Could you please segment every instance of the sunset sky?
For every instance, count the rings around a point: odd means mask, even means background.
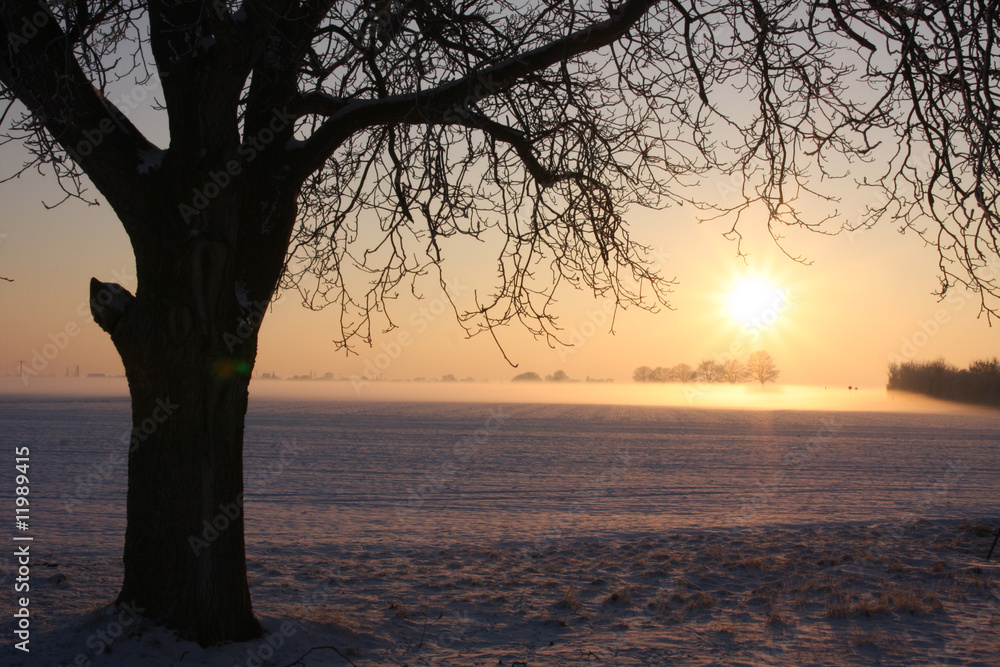
[[[812,265],[798,264],[781,253],[760,226],[746,226],[747,265],[736,254],[736,245],[722,237],[723,227],[698,223],[693,211],[677,207],[661,211],[632,210],[628,215],[636,237],[652,248],[664,274],[679,280],[669,309],[655,314],[633,309],[618,314],[614,335],[608,332],[610,305],[582,292],[564,291],[557,307],[565,338],[577,345],[553,349],[514,326],[497,333],[516,369],[510,367],[489,336],[468,339],[445,306],[439,287],[430,280],[423,284],[423,302],[401,296],[391,311],[399,329],[376,336],[372,347],[357,346],[353,355],[337,352],[332,342],[337,312],[313,312],[301,307],[295,294],[284,294],[274,305],[263,326],[256,373],[365,375],[376,368],[384,379],[438,378],[445,374],[498,381],[528,370],[544,375],[563,368],[572,378],[594,377],[628,381],[637,365],[666,366],[722,357],[728,352],[741,359],[757,348],[771,352],[787,384],[884,386],[886,365],[892,356],[927,360],[942,357],[959,365],[998,353],[997,332],[978,316],[977,296],[959,291],[942,303],[931,293],[937,286],[936,253],[913,235],[902,236],[891,227],[831,237],[801,231],[784,240],[789,253],[806,257]],[[0,375],[15,375],[18,363],[58,351],[41,373],[62,375],[79,365],[83,374],[124,372],[108,336],[93,323],[86,306],[90,276],[135,288],[134,263],[126,236],[108,207],[69,202],[50,211],[42,205],[60,199],[56,181],[32,173],[0,187],[4,213],[0,227],[0,273],[16,282],[0,284]],[[489,290],[489,247],[474,256],[458,246],[444,264],[461,297]],[[771,286],[772,294],[736,293],[747,279]],[[7,146],[2,155],[4,173],[10,173],[24,156]],[[844,194],[840,210],[853,211],[864,205]],[[763,298],[740,320],[737,304]],[[760,311],[759,324],[752,323],[756,307]]]
[[[938,287],[937,253],[914,234],[900,235],[889,221],[872,230],[828,236],[792,229],[782,241],[788,254],[809,260],[808,265],[790,260],[767,235],[763,213],[743,224],[745,261],[737,256],[737,244],[722,237],[728,225],[699,221],[689,206],[657,211],[634,209],[626,213],[635,240],[653,248],[653,258],[664,276],[678,280],[669,310],[651,313],[635,309],[617,313],[614,335],[609,332],[611,304],[585,293],[562,290],[556,309],[564,338],[575,346],[552,348],[514,325],[497,331],[497,337],[516,368],[512,368],[489,335],[466,339],[433,278],[417,285],[424,297],[420,302],[403,292],[390,308],[397,330],[375,334],[371,349],[358,343],[350,356],[334,347],[338,312],[306,310],[295,293],[285,293],[272,305],[261,334],[255,373],[364,375],[376,371],[385,379],[438,378],[445,374],[498,381],[529,370],[544,375],[562,369],[573,379],[591,377],[630,381],[635,367],[692,364],[730,354],[741,359],[758,348],[770,352],[781,371],[781,383],[882,388],[890,359],[945,359],[960,366],[1000,353],[996,331],[979,315],[978,296],[957,289],[943,302],[931,293]],[[0,275],[14,279],[0,284],[0,376],[17,374],[18,360],[45,366],[41,373],[60,376],[79,366],[82,373],[120,374],[124,370],[109,337],[92,321],[87,304],[90,276],[135,289],[134,261],[126,235],[109,207],[70,201],[49,211],[42,203],[57,203],[63,196],[56,180],[33,171],[0,186]],[[484,295],[492,289],[497,246],[467,241],[445,245],[444,273],[456,288],[456,301],[470,305],[474,292]],[[153,141],[165,147],[169,142],[162,116],[148,108],[159,87],[155,79],[147,86],[110,87],[108,96]],[[836,185],[839,203],[805,211],[809,219],[824,219],[835,205],[846,223],[856,222],[874,194],[857,190],[849,177]],[[28,159],[22,147],[8,144],[0,149],[0,175],[10,176]],[[724,205],[742,183],[702,182],[701,197]],[[762,294],[746,287],[768,285]]]

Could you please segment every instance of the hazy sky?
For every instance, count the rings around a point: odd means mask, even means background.
[[[667,366],[732,355],[741,359],[757,348],[769,351],[782,371],[781,381],[796,384],[884,387],[889,359],[946,359],[959,365],[998,354],[997,333],[979,314],[977,296],[959,291],[942,303],[932,293],[938,286],[936,253],[913,234],[902,236],[888,223],[874,230],[830,237],[793,229],[783,243],[790,254],[810,259],[811,265],[796,263],[780,252],[763,228],[764,217],[743,226],[748,263],[737,257],[736,245],[722,237],[725,226],[698,223],[693,210],[677,207],[660,211],[632,210],[627,213],[635,239],[651,247],[663,275],[679,280],[669,309],[655,314],[637,310],[617,313],[614,335],[609,332],[611,305],[583,293],[562,292],[557,310],[565,338],[575,346],[553,349],[515,326],[498,331],[498,337],[516,368],[511,368],[488,335],[467,340],[433,280],[422,285],[423,301],[401,296],[391,307],[398,330],[376,335],[371,348],[358,346],[350,357],[333,346],[337,312],[311,312],[300,305],[296,294],[284,294],[266,316],[255,370],[287,376],[301,374],[380,375],[387,379],[454,376],[504,381],[525,370],[545,375],[562,368],[573,378],[597,377],[628,381],[637,365]],[[108,206],[87,206],[74,200],[49,211],[45,208],[63,196],[54,179],[33,172],[0,186],[0,275],[15,279],[13,283],[0,282],[0,375],[16,374],[18,359],[57,376],[80,365],[81,374],[124,372],[109,337],[91,320],[87,304],[90,276],[135,289],[134,263],[127,237]],[[446,247],[445,271],[455,286],[459,303],[490,290],[496,247],[456,242]],[[167,145],[163,121],[145,106],[157,92],[155,78],[148,88],[136,87],[108,95],[155,143]],[[772,294],[738,296],[749,322],[740,321],[730,295],[747,279],[770,282]],[[861,192],[844,181],[839,211],[861,211],[873,195]],[[0,148],[0,174],[11,175],[26,156],[17,146]],[[723,204],[734,188],[708,183],[706,193]],[[820,220],[831,211],[822,209],[807,213]]]
[[[722,227],[698,223],[687,208],[629,212],[636,237],[654,248],[664,273],[679,280],[670,310],[654,314],[636,310],[618,313],[614,336],[609,331],[611,305],[583,293],[564,293],[558,307],[565,337],[576,346],[553,349],[516,327],[500,330],[499,338],[517,369],[509,367],[490,337],[465,338],[434,282],[426,282],[422,302],[402,297],[393,306],[394,331],[377,335],[372,348],[357,347],[353,356],[337,353],[332,342],[336,313],[306,311],[292,293],[279,298],[264,323],[256,371],[283,375],[332,372],[346,376],[377,372],[387,379],[452,375],[502,381],[528,369],[544,375],[563,368],[573,378],[596,377],[627,381],[637,365],[666,366],[732,354],[740,359],[756,348],[770,351],[782,372],[781,381],[798,384],[883,386],[890,357],[929,359],[943,357],[957,364],[997,354],[997,332],[978,316],[976,296],[961,292],[941,303],[931,293],[937,286],[936,253],[913,235],[901,236],[889,225],[872,231],[828,237],[800,231],[785,240],[790,251],[813,261],[808,267],[786,258],[760,228],[747,236],[748,266],[736,256],[736,245],[721,237]],[[18,360],[45,366],[43,373],[62,375],[79,365],[82,372],[122,373],[122,367],[108,336],[93,323],[86,306],[90,276],[135,288],[134,263],[126,236],[107,205],[90,207],[73,201],[49,211],[42,204],[60,199],[55,181],[32,174],[0,187],[4,213],[0,225],[0,273],[16,281],[0,284],[0,375],[15,374]],[[489,263],[456,248],[457,257],[446,257],[445,266],[461,297],[489,289]],[[740,322],[729,297],[746,277],[764,278],[776,291],[757,307],[758,324]],[[5,174],[15,168],[23,156],[11,149],[0,153]],[[847,195],[841,210],[857,210],[864,202],[852,202]]]

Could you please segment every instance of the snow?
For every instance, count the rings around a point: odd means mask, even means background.
[[[248,288],[246,282],[242,280],[237,280],[235,286],[237,300],[240,306],[245,310],[250,310],[251,303],[248,294]]]
[[[128,400],[121,396],[61,397],[0,394],[0,439],[6,452],[25,445],[32,449],[32,653],[26,656],[8,642],[0,651],[4,665],[516,665],[829,665],[994,664],[1000,645],[1000,564],[983,560],[998,523],[996,483],[1000,469],[1000,413],[963,408],[952,413],[715,409],[681,406],[252,399],[246,430],[248,565],[255,608],[270,636],[255,642],[203,649],[110,604],[120,587],[126,481],[122,439],[128,435]],[[13,599],[14,559],[10,548],[1,560],[0,588]],[[0,487],[4,505],[12,508],[12,482]],[[13,637],[13,617],[0,619],[4,637]]]

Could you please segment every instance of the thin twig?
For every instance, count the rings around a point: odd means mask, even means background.
[[[416,648],[419,649],[423,647],[428,620],[429,617],[425,609],[425,618],[419,642]]]
[[[292,667],[296,665],[305,665],[302,661],[310,654],[314,651],[324,649],[329,649],[333,651],[352,665],[357,665],[352,660],[335,647],[330,645],[325,645],[321,646],[318,646],[311,648],[299,658],[284,667]]]

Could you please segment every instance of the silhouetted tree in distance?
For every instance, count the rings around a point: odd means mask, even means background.
[[[642,383],[654,381],[653,376],[653,369],[648,366],[642,366],[635,369],[633,373],[633,381]]]
[[[974,361],[967,369],[960,369],[942,359],[926,362],[907,362],[890,364],[887,389],[918,393],[935,398],[973,404],[1000,406],[1000,359],[995,358]]]
[[[780,373],[776,366],[774,361],[770,354],[764,351],[755,351],[749,355],[746,364],[747,371],[751,378],[763,385],[769,382],[774,382],[778,377]]]
[[[671,369],[663,367],[656,367],[652,372],[649,382],[660,382],[664,383],[672,381],[673,377]]]
[[[671,378],[676,381],[684,383],[693,382],[696,378],[696,373],[694,368],[684,362],[671,367]]]
[[[698,381],[706,383],[728,382],[735,383],[753,380],[763,383],[775,381],[779,373],[770,355],[765,352],[754,352],[745,364],[735,359],[730,359],[721,364],[712,360],[702,360],[696,369],[682,362],[669,369],[661,367],[653,369],[648,366],[637,367],[633,373],[633,380],[640,383],[653,382],[689,382]]]
[[[698,379],[703,382],[708,383],[714,383],[722,380],[722,369],[720,365],[713,360],[709,359],[699,363],[695,372]]]
[[[132,3],[80,0],[43,6],[34,0],[8,0],[0,5],[0,72],[8,141],[21,142],[35,157],[22,170],[45,166],[72,197],[93,198],[91,184],[119,218],[135,252],[138,288],[134,296],[118,285],[91,281],[92,313],[118,349],[127,373],[136,429],[166,400],[179,407],[129,456],[128,513],[121,599],[144,609],[149,617],[205,644],[259,636],[245,575],[242,454],[243,426],[260,325],[279,286],[298,291],[307,306],[340,309],[338,343],[369,342],[375,313],[393,325],[386,302],[428,271],[448,287],[441,266],[455,236],[495,241],[497,276],[493,287],[466,291],[455,309],[467,331],[494,334],[502,323],[519,322],[552,343],[560,338],[551,309],[558,286],[578,285],[623,306],[658,307],[672,284],[629,234],[622,211],[684,202],[727,218],[732,239],[758,207],[776,241],[785,225],[829,229],[825,221],[800,217],[796,197],[831,177],[878,162],[862,187],[875,189],[857,227],[884,220],[919,233],[941,253],[941,291],[959,282],[977,290],[988,313],[995,311],[998,288],[982,269],[998,257],[998,139],[995,95],[997,4],[763,0],[509,2],[505,0],[366,0],[293,2],[161,0]],[[157,146],[113,104],[112,86],[150,86],[156,73],[169,146]],[[690,184],[710,173],[738,182],[733,197],[711,205]],[[220,511],[236,512],[228,529],[196,549],[190,542]]]
[[[731,383],[741,383],[749,378],[748,372],[745,365],[741,362],[735,359],[729,359],[722,364],[722,376],[725,381]]]

